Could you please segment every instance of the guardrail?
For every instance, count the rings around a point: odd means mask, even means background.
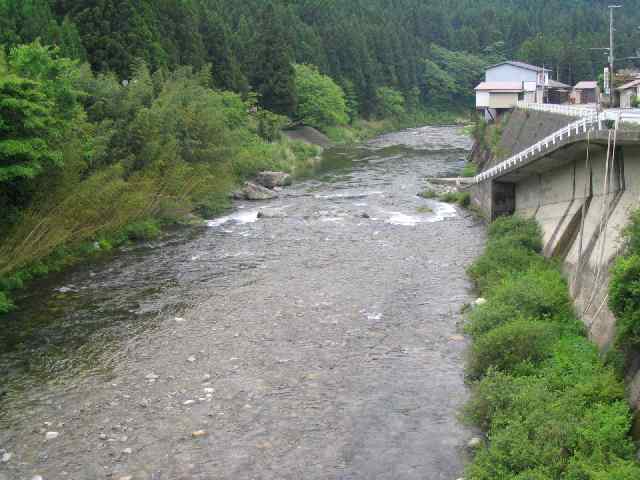
[[[597,105],[593,104],[583,105],[568,105],[548,104],[528,103],[530,102],[519,101],[517,104],[517,108],[525,110],[533,110],[566,115],[568,116],[581,117],[587,117],[591,115],[595,112],[597,112]]]
[[[636,128],[640,128],[640,109],[627,110],[619,109],[611,109],[599,112],[595,109],[583,112],[582,118],[562,128],[526,149],[507,159],[495,166],[477,175],[474,179],[476,184],[496,176],[509,169],[523,163],[531,156],[536,156],[536,153],[540,154],[545,150],[566,138],[585,133],[589,130],[594,131],[604,130],[605,126],[604,121],[614,121],[616,130],[623,124],[636,124]]]

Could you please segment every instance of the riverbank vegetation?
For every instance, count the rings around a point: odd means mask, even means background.
[[[12,308],[10,293],[35,278],[127,242],[155,237],[162,226],[179,222],[192,213],[209,218],[229,208],[229,194],[238,184],[261,170],[280,170],[296,174],[307,170],[319,149],[282,136],[282,128],[303,124],[316,127],[336,143],[358,141],[389,130],[425,123],[457,121],[471,98],[466,92],[479,77],[488,58],[455,52],[423,42],[418,49],[409,33],[395,43],[366,43],[374,37],[354,24],[332,33],[324,19],[311,20],[308,6],[275,2],[218,2],[199,0],[180,2],[66,2],[0,0],[0,7],[0,185],[0,314]],[[407,64],[400,51],[410,44],[416,64]],[[446,70],[455,67],[461,74],[456,78],[447,78]],[[431,82],[431,73],[448,82],[446,86]],[[364,20],[349,12],[351,22]],[[337,37],[345,45],[329,45]]]
[[[574,313],[566,284],[556,264],[541,255],[542,242],[540,229],[535,221],[511,217],[497,220],[490,227],[486,252],[469,268],[469,274],[487,302],[474,308],[465,328],[473,340],[467,370],[468,379],[473,382],[473,393],[465,411],[467,420],[487,432],[487,444],[479,449],[467,470],[465,478],[473,480],[518,479],[559,479],[628,480],[640,478],[640,466],[635,460],[635,447],[630,435],[632,415],[625,398],[624,384],[614,367],[604,363],[596,347],[586,338],[584,328]]]
[[[632,215],[629,224],[624,231],[624,254],[617,259],[613,267],[609,290],[609,307],[616,317],[616,328],[617,332],[616,347],[623,352],[627,353],[640,349],[640,210],[636,210]]]

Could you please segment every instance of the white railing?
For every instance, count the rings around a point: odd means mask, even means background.
[[[595,128],[602,129],[603,116],[594,111],[589,117],[583,118],[564,127],[522,151],[493,167],[477,175],[475,178],[476,183],[479,183],[490,178],[494,177],[507,170],[517,166],[523,163],[530,157],[535,157],[537,153],[542,153],[542,151],[548,149],[550,145],[554,145],[566,138],[577,135],[581,132],[586,133],[588,129]]]
[[[575,105],[568,105],[546,104],[531,103],[522,101],[517,102],[517,108],[525,110],[531,110],[540,111],[559,114],[576,117],[588,117],[597,111],[597,104]]]
[[[589,112],[589,114],[585,113],[581,119],[569,124],[524,150],[498,164],[490,169],[480,173],[474,179],[476,184],[499,175],[503,172],[526,162],[529,157],[534,157],[561,141],[588,131],[598,131],[603,129],[605,120],[615,121],[615,128],[617,128],[622,124],[627,123],[640,124],[640,109],[628,110],[612,109],[599,112],[594,109]]]

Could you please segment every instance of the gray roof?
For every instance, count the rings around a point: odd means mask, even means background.
[[[522,82],[482,82],[474,89],[477,91],[486,91],[509,92],[523,92],[523,86]]]
[[[555,89],[571,89],[571,86],[565,84],[556,80],[550,79],[548,81],[547,87]]]
[[[589,89],[594,89],[598,88],[598,86],[597,81],[582,81],[575,85],[574,89],[578,90]]]
[[[617,88],[620,90],[620,91],[635,87],[640,86],[640,79],[636,79],[636,80],[631,81]]]
[[[487,67],[487,69],[491,69],[506,64],[521,68],[538,72],[545,71],[552,71],[549,69],[533,65],[518,61],[505,61],[500,63]]]

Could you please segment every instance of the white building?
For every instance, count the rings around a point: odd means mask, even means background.
[[[545,87],[549,85],[549,76],[550,70],[521,62],[513,61],[508,61],[488,67],[485,74],[485,81],[476,87],[476,108],[484,111],[486,120],[494,120],[504,111],[514,108],[520,99],[532,103],[543,103],[545,91]]]

